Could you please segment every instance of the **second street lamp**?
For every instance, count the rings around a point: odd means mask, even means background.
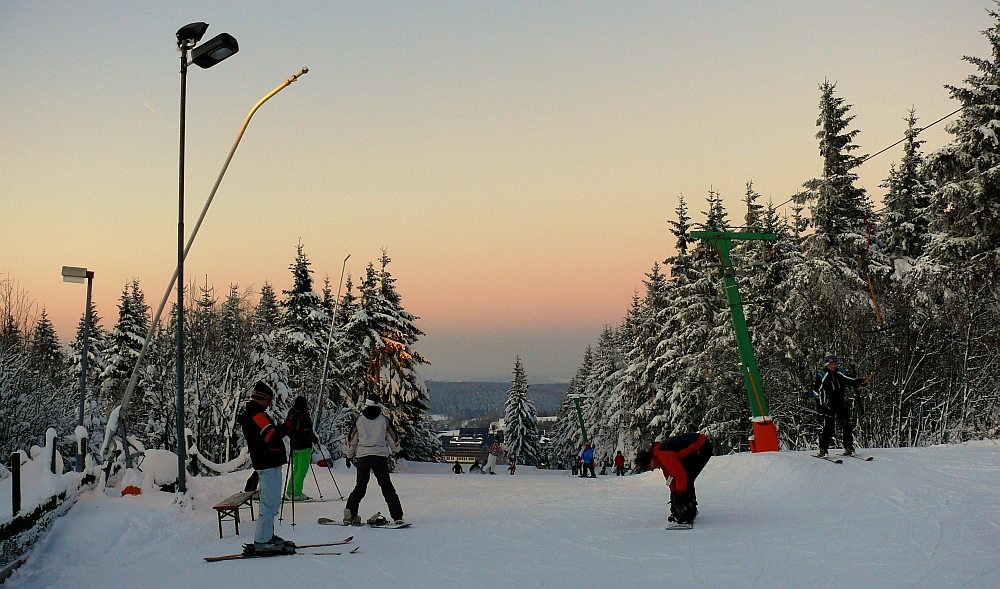
[[[64,282],[83,283],[86,279],[87,291],[83,341],[81,356],[80,397],[78,427],[84,426],[84,419],[89,347],[89,337],[91,318],[92,283],[95,273],[85,268],[62,266],[62,276]],[[78,438],[77,445],[76,472],[84,472],[84,457],[86,450]]]
[[[188,56],[191,51],[195,64],[204,69],[211,67],[239,51],[237,40],[230,35],[223,33],[196,48],[208,27],[208,23],[196,22],[187,25],[178,30],[176,34],[178,47],[181,52],[181,76],[180,103],[178,217],[177,308],[176,320],[177,324],[176,375],[177,389],[177,433],[178,469],[177,492],[186,493],[186,448],[184,414],[184,293],[184,185],[186,105],[186,80],[189,63]]]

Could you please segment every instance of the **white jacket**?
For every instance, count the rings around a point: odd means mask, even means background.
[[[349,438],[346,456],[351,459],[367,456],[381,456],[388,457],[391,452],[398,452],[399,448],[398,438],[386,417],[381,414],[381,409],[377,406],[369,406],[362,412]]]

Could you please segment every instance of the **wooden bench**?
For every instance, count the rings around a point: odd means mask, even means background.
[[[212,507],[217,511],[219,525],[220,539],[224,537],[223,532],[223,521],[230,520],[234,522],[236,535],[239,536],[240,513],[240,509],[244,507],[249,507],[252,521],[255,519],[252,501],[254,497],[255,493],[251,491],[244,491],[233,494]]]

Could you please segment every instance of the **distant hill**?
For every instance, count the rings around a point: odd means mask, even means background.
[[[442,415],[458,419],[471,419],[487,413],[497,412],[502,413],[510,383],[506,382],[463,382],[427,381],[427,385],[430,396],[431,413]],[[563,384],[530,384],[529,395],[539,415],[555,415],[569,385]]]

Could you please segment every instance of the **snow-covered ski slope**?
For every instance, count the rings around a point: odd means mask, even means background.
[[[756,587],[779,588],[1000,588],[1000,447],[989,441],[958,446],[870,451],[874,462],[851,460],[839,465],[817,460],[803,451],[714,457],[697,483],[701,514],[693,531],[664,531],[669,493],[660,474],[584,479],[522,467],[513,475],[452,475],[448,465],[403,464],[393,478],[412,528],[393,532],[316,525],[318,516],[340,517],[341,502],[296,505],[297,527],[292,531],[288,504],[278,534],[301,543],[332,541],[353,532],[359,553],[339,556],[303,556],[217,563],[203,562],[203,557],[237,552],[253,536],[251,523],[237,539],[227,523],[227,538],[219,540],[213,502],[242,488],[246,473],[192,481],[193,508],[182,509],[164,492],[124,498],[95,493],[85,496],[30,555],[28,563],[7,582],[10,587],[134,588],[155,587],[273,587],[428,588],[495,587],[600,588],[617,587],[722,588]],[[374,480],[362,505],[362,515],[387,511]],[[350,491],[354,470],[335,469],[342,490]],[[326,493],[336,494],[326,471],[317,471]]]

